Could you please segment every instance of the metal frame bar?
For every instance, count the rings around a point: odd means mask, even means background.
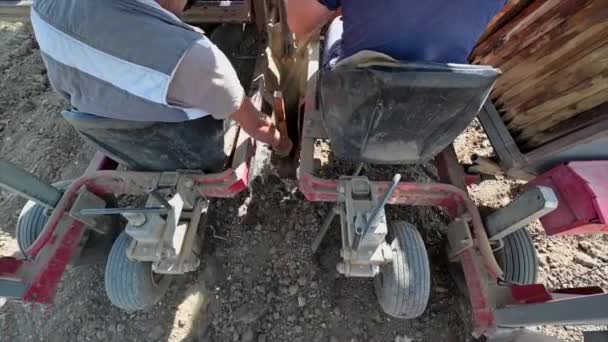
[[[530,180],[542,172],[541,166],[553,156],[568,150],[608,136],[608,120],[604,120],[581,128],[562,137],[549,142],[526,153],[522,152],[504,123],[494,105],[489,100],[484,106],[482,110],[478,113],[478,117],[490,141],[500,160],[500,165],[508,176],[525,180]]]
[[[478,117],[493,147],[497,154],[503,168],[509,174],[513,174],[517,170],[525,166],[527,162],[523,154],[519,149],[515,141],[501,119],[500,115],[492,103],[488,100],[479,113]],[[534,176],[524,172],[523,176],[518,174],[513,176],[519,176],[526,177],[523,179],[528,179]]]
[[[606,313],[606,307],[608,307],[608,294],[596,294],[594,295],[582,295],[567,296],[561,295],[562,298],[540,303],[521,305],[514,305],[500,308],[495,311],[496,323],[498,327],[511,327],[515,328],[525,326],[550,325],[604,325],[608,324],[608,316]],[[555,296],[561,296],[558,294],[553,294]]]
[[[4,188],[11,192],[16,193],[23,197],[33,201],[48,209],[53,209],[57,204],[61,198],[62,192],[32,174],[21,169],[8,161],[0,160],[0,187]]]
[[[519,196],[507,206],[498,210],[486,218],[484,222],[491,240],[500,240],[540,218],[558,208],[558,201],[557,196],[551,188],[538,186],[525,192]]]

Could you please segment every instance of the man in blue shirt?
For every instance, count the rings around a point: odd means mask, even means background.
[[[334,21],[330,30],[329,47],[334,43],[331,36],[341,36],[340,49],[332,49],[339,52],[341,58],[346,58],[362,50],[370,50],[383,53],[399,60],[418,62],[467,63],[467,59],[487,25],[505,4],[506,0],[374,0],[285,0],[290,28],[298,37],[307,35],[336,15],[339,10],[343,16]]]

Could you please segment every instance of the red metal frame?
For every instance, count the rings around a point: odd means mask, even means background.
[[[547,186],[553,189],[559,200],[559,208],[540,219],[547,235],[571,235],[608,233],[608,192],[607,188],[608,180],[608,161],[587,161],[583,162],[572,162],[558,166],[531,181],[527,186]]]
[[[494,257],[479,211],[466,192],[466,176],[451,147],[438,156],[436,165],[442,180],[451,184],[436,183],[432,184],[416,183],[400,183],[388,204],[397,205],[434,206],[446,208],[452,218],[463,217],[470,220],[474,237],[473,247],[466,249],[457,256],[463,268],[473,311],[476,335],[480,336],[495,326],[494,305],[493,295],[488,286],[488,280],[497,284],[503,274]],[[314,140],[326,138],[321,122],[321,116],[316,107],[316,84],[317,74],[310,77],[306,96],[304,100],[303,132],[300,154],[300,167],[298,171],[299,186],[301,191],[309,201],[324,202],[334,202],[343,200],[338,191],[339,180],[322,179],[313,175]],[[389,187],[389,182],[372,182],[380,198]]]
[[[451,215],[455,217],[468,213],[471,219],[475,234],[478,238],[476,242],[478,249],[484,239],[488,244],[486,252],[491,254],[485,256],[482,259],[486,269],[496,280],[502,278],[502,272],[497,265],[488,242],[479,212],[476,207],[465,192],[455,186],[447,184],[400,183],[389,203],[395,205],[434,206],[446,208]],[[480,334],[493,326],[494,320],[492,305],[482,267],[475,256],[476,250],[468,249],[458,256],[463,267],[472,305],[476,331]],[[335,202],[341,200],[338,191],[338,180],[321,179],[303,170],[300,170],[300,189],[309,201],[322,202]],[[371,182],[376,188],[380,197],[385,193],[389,186],[389,182]]]
[[[68,213],[81,189],[85,188],[99,196],[111,194],[144,194],[160,179],[160,173],[132,172],[120,172],[114,170],[119,164],[98,152],[84,175],[75,181],[65,192],[39,237],[27,252],[30,259],[26,260],[9,257],[0,257],[0,277],[12,280],[16,279],[25,284],[27,289],[21,299],[25,301],[47,304],[52,302],[61,279],[67,267],[74,257],[86,229],[85,225],[71,217]],[[244,160],[233,162],[234,167],[217,174],[206,174],[193,177],[194,183],[200,195],[210,198],[226,198],[233,197],[247,188],[249,183],[249,168],[254,152],[254,145],[246,139]]]

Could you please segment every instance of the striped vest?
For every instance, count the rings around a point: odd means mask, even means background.
[[[173,106],[166,103],[169,86],[176,69],[185,53],[195,44],[211,44],[203,35],[201,31],[186,24],[151,0],[35,0],[31,13],[31,20],[51,84],[55,90],[71,102],[72,106],[83,112],[105,117],[135,121],[181,122],[202,117],[208,114],[200,110]]]

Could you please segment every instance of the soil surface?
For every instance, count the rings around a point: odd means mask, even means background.
[[[54,305],[45,306],[7,301],[0,309],[0,341],[332,341],[469,341],[471,326],[468,301],[460,294],[448,274],[443,248],[446,221],[442,212],[432,208],[391,208],[388,213],[390,220],[404,220],[414,223],[422,234],[430,254],[432,273],[432,292],[429,307],[421,318],[409,321],[392,319],[380,311],[375,299],[373,281],[366,279],[346,279],[335,272],[340,242],[337,222],[317,255],[312,254],[309,247],[331,205],[308,203],[301,194],[294,179],[280,179],[272,167],[262,165],[250,189],[235,199],[214,201],[207,222],[204,261],[198,271],[175,278],[168,294],[160,303],[145,311],[133,313],[124,312],[112,306],[106,296],[103,277],[104,265],[74,267],[65,274]],[[68,106],[52,92],[35,42],[29,27],[21,24],[0,23],[0,156],[51,182],[77,177],[83,171],[94,152],[61,117],[59,112]],[[541,266],[541,280],[550,286],[596,285],[608,289],[606,237],[599,236],[568,238],[547,238],[538,223],[529,228],[535,239]],[[470,192],[479,206],[490,208],[504,207],[519,190],[521,183],[497,178],[470,187]],[[0,254],[7,255],[18,253],[14,236],[15,223],[24,200],[0,190]],[[476,121],[456,142],[457,153],[464,162],[474,153],[490,157],[492,149]],[[364,172],[372,178],[389,178],[395,172],[402,172],[407,180],[432,182],[433,169],[423,166],[396,168],[366,168]],[[327,144],[320,142],[318,147],[323,176],[333,177],[354,172],[354,166],[332,160]],[[582,328],[545,328],[544,331],[568,341],[582,341]]]

